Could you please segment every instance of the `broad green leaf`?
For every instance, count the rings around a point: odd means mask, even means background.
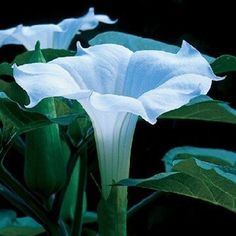
[[[15,101],[22,105],[27,104],[29,103],[29,99],[27,94],[17,83],[13,82],[7,82],[3,80],[0,80],[0,91],[5,93],[8,97],[14,101]]]
[[[58,123],[62,125],[67,125],[72,122],[75,118],[86,115],[85,114],[84,110],[74,110],[69,107],[65,104],[63,104],[63,100],[59,101],[60,99],[57,100],[57,107],[58,117],[56,118],[47,117],[45,113],[44,115],[34,112],[34,109],[26,109],[22,108],[14,102],[4,93],[0,91],[0,118],[3,123],[3,127],[7,127],[13,130],[10,132],[19,134],[47,125],[53,122]]]
[[[35,113],[28,113],[22,110],[16,103],[12,101],[7,97],[5,93],[1,92],[0,93],[0,119],[3,124],[3,132],[4,140],[7,141],[12,135],[21,133],[26,132],[32,129],[38,128],[45,125],[50,124],[50,120],[43,116],[43,115]]]
[[[34,236],[41,233],[45,232],[45,231],[42,226],[35,221],[31,218],[29,217],[17,217],[15,212],[11,210],[1,210],[0,213],[0,235],[11,236],[18,236],[22,235],[27,236]]]
[[[109,32],[101,33],[89,41],[90,46],[91,45],[95,45],[99,44],[112,43],[122,45],[128,48],[133,51],[144,50],[160,50],[173,53],[179,52],[178,51],[180,47],[155,40],[141,37],[130,34],[120,32],[110,31]],[[210,63],[214,61],[214,58],[206,55],[203,56],[210,62]]]
[[[12,76],[12,71],[11,64],[10,64],[6,62],[2,62],[4,63],[0,63],[0,75],[5,75]]]
[[[231,55],[223,55],[219,57],[211,64],[213,70],[216,74],[220,74],[229,72],[236,71],[236,57]]]
[[[229,151],[221,149],[209,148],[201,148],[189,146],[184,146],[180,147],[177,147],[172,149],[166,153],[162,160],[163,160],[165,164],[165,168],[167,172],[171,171],[171,170],[173,166],[173,162],[176,160],[186,159],[190,157],[195,157],[196,159],[224,166],[235,167],[236,167],[236,153],[234,152]]]
[[[132,186],[151,189],[156,190],[183,195],[202,200],[207,201],[214,204],[219,205],[232,211],[236,213],[236,169],[232,168],[224,167],[217,165],[192,158],[187,159],[175,161],[172,172],[164,173],[157,174],[150,178],[144,179],[129,179],[123,180],[118,183],[119,185],[128,186]]]
[[[222,101],[216,100],[214,100],[206,96],[201,96],[194,99],[189,103],[186,105],[181,107],[181,108],[165,113],[158,118],[161,119],[182,119],[197,120],[210,121],[227,123],[236,124],[236,111],[232,108],[226,103]]]

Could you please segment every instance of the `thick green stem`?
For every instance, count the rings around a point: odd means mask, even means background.
[[[99,232],[99,236],[126,236],[127,234],[127,230],[126,226],[127,224],[127,190],[125,191],[126,193],[126,197],[124,194],[124,188],[122,187],[113,187],[108,198],[109,199],[106,199],[102,198],[99,203],[98,208],[98,214]]]

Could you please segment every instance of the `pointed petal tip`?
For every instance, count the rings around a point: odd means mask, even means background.
[[[197,49],[187,42],[188,41],[183,40],[180,48],[177,54],[182,55],[188,55],[188,56],[196,54],[200,54],[200,53]]]
[[[88,54],[86,49],[83,48],[79,40],[78,42],[77,40],[76,45],[77,49],[76,56],[81,55]]]
[[[32,108],[38,104],[35,104],[31,102],[29,104],[24,106],[24,107],[28,109]]]
[[[215,76],[214,82],[215,81],[219,81],[224,80],[227,76],[228,75],[224,76]]]
[[[14,76],[14,71],[18,70],[18,67],[16,63],[15,63],[11,66],[13,70],[13,74]]]
[[[88,11],[88,13],[93,14],[94,14],[94,10],[95,12],[94,7],[90,7]]]

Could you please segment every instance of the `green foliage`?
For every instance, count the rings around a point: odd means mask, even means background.
[[[236,110],[232,108],[226,103],[222,101],[214,100],[206,96],[201,96],[196,98],[195,98],[189,103],[178,109],[170,111],[160,116],[159,119],[180,119],[201,120],[215,122],[220,122],[227,123],[236,124]]]
[[[98,205],[98,211],[97,209],[98,215],[99,231],[101,235],[106,236],[112,236],[117,235],[122,236],[126,236],[126,219],[127,199],[122,199],[119,195],[119,191],[123,190],[118,187],[112,187],[109,197],[107,199],[101,198],[101,199]]]
[[[213,71],[217,74],[222,74],[234,71],[236,71],[236,57],[231,55],[223,55],[219,57],[211,64]]]
[[[13,101],[4,93],[0,93],[0,118],[3,123],[3,127],[7,128],[8,131],[12,130],[12,133],[20,134],[42,127],[51,123],[57,123],[63,125],[67,125],[69,124],[78,117],[83,117],[86,115],[81,106],[79,111],[72,108],[74,107],[69,106],[64,99],[56,99],[56,109],[58,116],[53,118],[46,114],[41,114],[34,109],[27,109],[23,108],[18,105]]]
[[[27,132],[34,129],[50,124],[51,122],[48,118],[40,114],[35,113],[31,112],[27,112],[22,109],[14,102],[7,97],[5,93],[0,93],[0,119],[3,124],[3,132],[4,140],[7,142],[13,134],[14,135],[18,135],[22,133]]]
[[[3,92],[10,98],[14,101],[22,105],[30,103],[29,102],[28,95],[26,93],[17,83],[13,82],[7,82],[3,80],[0,80],[0,88],[1,92]]]
[[[236,167],[236,153],[234,152],[229,151],[221,149],[211,148],[202,148],[187,146],[181,146],[183,147],[178,147],[172,149],[166,153],[162,160],[164,161],[166,171],[168,172],[172,169],[174,161],[177,160],[182,160],[187,159],[190,157],[194,157],[200,160],[219,165],[224,166],[232,167]]]
[[[59,49],[41,49],[41,52],[43,56],[44,57],[46,62],[47,62],[59,57],[71,56],[75,55],[75,52],[67,50]],[[32,62],[32,55],[36,52],[34,51],[28,51],[16,56],[13,62],[14,63],[15,63],[18,65],[26,64],[27,63]]]
[[[0,210],[0,235],[11,236],[18,236],[22,235],[27,236],[34,236],[39,234],[40,233],[44,232],[44,230],[41,225],[34,221],[32,218],[28,217],[17,217],[15,212],[11,210]]]
[[[0,63],[0,75],[5,75],[12,76],[12,71],[11,64],[10,64],[6,62],[2,62],[4,63]]]
[[[167,173],[162,173],[158,174],[146,179],[129,179],[123,180],[118,183],[119,185],[128,186],[132,186],[151,189],[166,192],[172,193],[179,194],[203,200],[226,208],[236,213],[236,169],[222,166],[192,158],[187,158],[189,159],[178,160],[173,163],[172,171]]]
[[[92,223],[97,222],[97,213],[96,212],[86,211],[84,214],[84,218],[83,219],[85,223]]]
[[[59,128],[57,124],[50,124],[50,125],[31,131],[26,134],[26,147],[24,165],[24,178],[27,185],[31,190],[36,192],[40,195],[43,195],[47,197],[61,189],[66,179],[66,172],[67,174],[66,166],[68,159],[67,152],[63,149],[65,149],[60,138]]]

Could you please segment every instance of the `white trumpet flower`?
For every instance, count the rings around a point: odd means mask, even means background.
[[[0,30],[0,47],[4,45],[13,44],[20,45],[24,45],[27,50],[34,50],[35,44],[39,40],[41,48],[67,49],[75,35],[80,31],[88,30],[96,28],[100,21],[107,24],[112,24],[116,22],[112,20],[106,15],[98,15],[94,14],[94,8],[90,8],[87,14],[81,17],[77,18],[71,18],[65,19],[58,24],[41,24],[29,26],[18,25],[18,26],[8,29],[4,30]]]
[[[198,51],[186,42],[183,42],[181,49],[175,54],[154,50],[133,52],[123,46],[112,44],[97,45],[84,49],[78,44],[77,56],[59,58],[47,63],[36,63],[19,66],[14,65],[14,76],[17,83],[28,93],[30,100],[28,107],[33,107],[43,99],[48,97],[59,96],[77,100],[87,112],[91,119],[94,129],[100,169],[103,197],[107,199],[111,190],[111,184],[129,176],[131,147],[138,115],[153,125],[160,115],[171,110],[176,109],[189,102],[192,98],[208,92],[213,81],[222,79],[214,74],[209,64]],[[126,190],[124,190],[123,197],[126,197]]]

